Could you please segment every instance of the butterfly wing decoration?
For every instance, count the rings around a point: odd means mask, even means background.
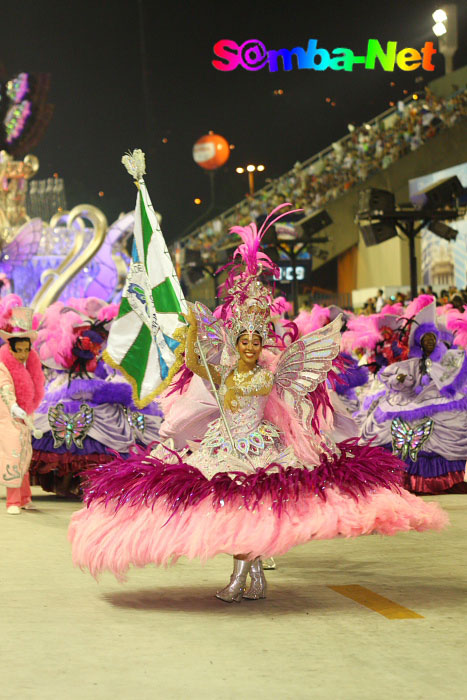
[[[79,449],[83,449],[83,441],[93,424],[93,409],[89,407],[86,403],[81,404],[79,411],[73,415],[66,413],[63,409],[63,404],[59,403],[56,407],[50,407],[48,413],[48,419],[54,440],[54,447],[57,448],[65,443],[68,450],[73,442]]]
[[[2,268],[7,274],[11,271],[14,264],[20,264],[25,262],[32,258],[37,253],[43,233],[43,229],[44,225],[41,219],[37,218],[29,221],[22,226],[13,240],[2,249],[0,255],[0,263]]]
[[[31,100],[27,99],[29,91],[29,75],[26,73],[19,73],[12,79],[2,85],[2,114],[1,112],[3,138],[6,145],[11,147],[21,135],[25,128],[32,112],[32,105]]]
[[[63,411],[63,404],[59,403],[56,407],[50,407],[48,411],[48,420],[54,439],[54,447],[57,448],[61,446],[65,442],[67,431],[68,416]]]
[[[49,123],[53,113],[53,106],[47,102],[50,85],[50,77],[46,74],[34,74],[21,72],[6,82],[0,84],[0,150],[5,150],[16,158],[32,151],[41,139]]]
[[[208,308],[199,302],[197,302],[191,306],[197,321],[198,331],[197,343],[201,345],[208,363],[215,364],[219,364],[219,358],[227,352],[231,357],[235,357],[235,349],[231,344],[228,334],[225,331],[222,321],[216,318]]]
[[[278,396],[291,406],[307,430],[311,430],[311,422],[313,418],[313,404],[305,397],[326,379],[328,373],[332,367],[332,362],[339,352],[340,346],[342,319],[342,313],[333,322],[321,328],[306,335],[294,342],[284,351],[278,364],[275,376],[275,384]]]
[[[408,456],[413,462],[417,461],[419,451],[425,442],[427,441],[433,430],[433,420],[429,418],[413,427],[402,418],[394,418],[391,424],[391,428],[393,453],[403,459]]]

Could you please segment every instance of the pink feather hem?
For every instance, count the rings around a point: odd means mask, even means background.
[[[285,554],[292,547],[317,539],[328,539],[373,534],[390,535],[411,530],[423,531],[430,529],[441,530],[448,522],[448,517],[436,503],[426,502],[407,492],[381,488],[357,500],[333,488],[328,490],[326,500],[313,496],[302,496],[289,504],[287,512],[279,515],[273,510],[271,499],[265,496],[256,509],[248,510],[243,507],[241,499],[227,503],[216,511],[209,499],[175,514],[163,502],[156,502],[152,508],[146,505],[133,506],[126,504],[116,510],[114,505],[97,502],[73,514],[69,531],[74,565],[88,569],[95,578],[104,571],[109,571],[123,581],[130,566],[141,567],[151,564],[167,566],[176,563],[179,557],[198,558],[204,561],[220,553],[247,554],[252,558],[260,555],[268,557]]]

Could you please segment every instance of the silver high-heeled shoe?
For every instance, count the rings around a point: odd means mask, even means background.
[[[250,572],[251,582],[250,587],[246,593],[244,593],[243,597],[250,600],[262,599],[266,598],[267,584],[263,569],[261,558],[258,557],[251,562]]]
[[[216,593],[216,597],[225,602],[241,602],[244,593],[246,588],[246,580],[252,561],[241,560],[233,557],[234,567],[233,572],[230,578],[230,583],[223,589]]]

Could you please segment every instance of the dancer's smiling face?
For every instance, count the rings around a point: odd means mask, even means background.
[[[254,333],[250,336],[250,333],[242,333],[237,340],[237,349],[240,355],[240,357],[247,366],[252,366],[256,365],[262,350],[262,339],[258,334]]]

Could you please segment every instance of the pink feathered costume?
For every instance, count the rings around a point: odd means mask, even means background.
[[[0,445],[0,483],[7,487],[7,505],[25,506],[30,500],[29,477],[28,473],[32,452],[30,428],[21,420],[11,417],[11,406],[16,402],[31,418],[44,397],[44,377],[40,360],[36,352],[31,349],[26,365],[16,359],[10,350],[9,346],[6,342],[0,349],[0,432],[1,436]]]
[[[267,393],[238,396],[238,411],[224,410],[235,447],[230,447],[224,424],[219,418],[211,422],[198,450],[190,454],[160,447],[154,452],[138,450],[127,460],[119,459],[89,471],[85,495],[86,507],[73,515],[69,531],[75,565],[88,568],[95,577],[106,569],[122,580],[130,566],[174,564],[180,556],[205,560],[221,553],[246,553],[249,559],[285,554],[291,547],[313,540],[377,533],[388,535],[410,530],[442,529],[448,519],[436,503],[426,503],[400,487],[403,463],[386,451],[370,445],[359,445],[357,437],[334,445],[327,432],[333,416],[325,386],[326,376],[339,349],[339,329],[332,324],[287,346],[281,354],[262,353],[256,377]],[[246,295],[253,277],[273,265],[258,249],[264,228],[257,234],[254,223],[247,228],[233,227],[245,243],[237,250],[248,267],[242,294]],[[224,324],[203,307],[197,309],[198,342],[222,332],[236,317],[235,313]],[[283,396],[293,390],[297,399],[293,409]],[[241,286],[238,275],[224,284],[227,289]],[[315,372],[319,378],[310,390],[309,376]],[[176,398],[183,412],[184,392]],[[212,407],[207,400],[202,410],[208,414]],[[195,400],[198,388],[194,385],[190,400]],[[223,378],[219,390],[221,396],[225,386]],[[191,408],[183,415],[193,415]]]

